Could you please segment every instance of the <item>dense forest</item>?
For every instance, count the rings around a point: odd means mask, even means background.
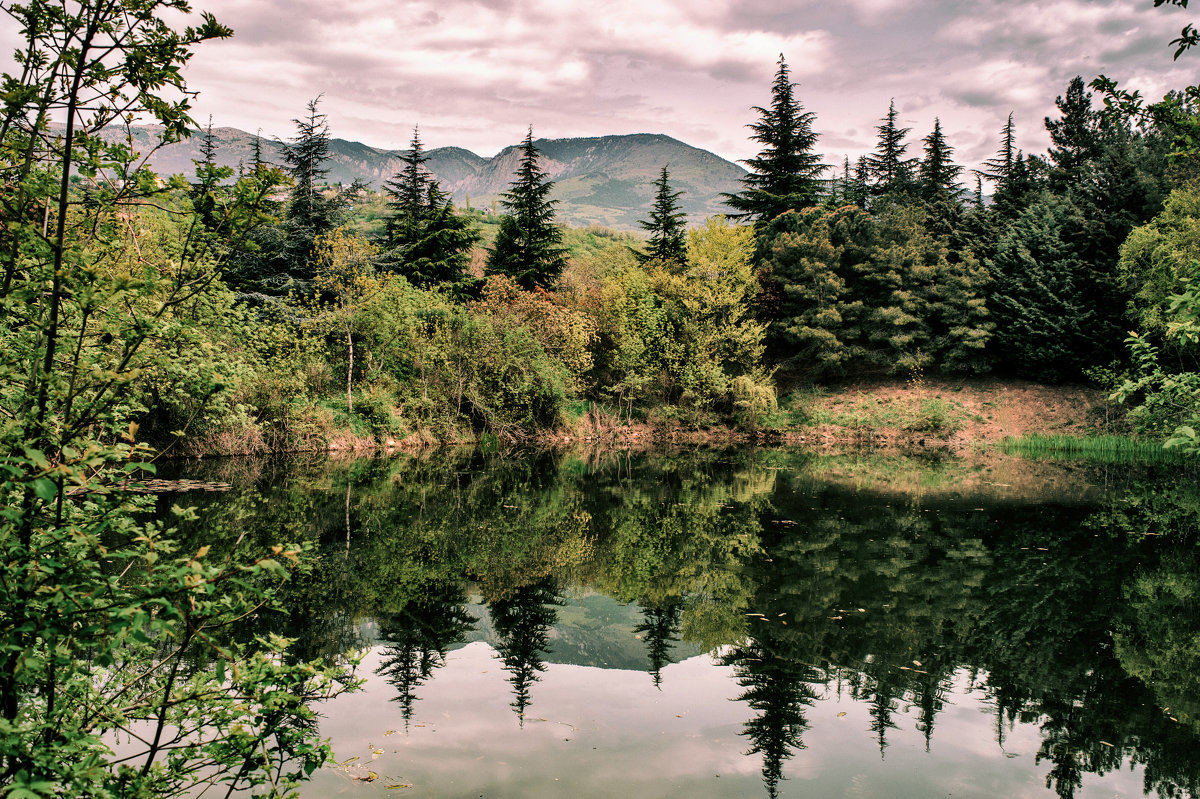
[[[750,127],[758,147],[743,189],[727,197],[730,213],[688,228],[664,164],[641,238],[560,227],[530,129],[496,225],[456,208],[426,169],[418,131],[379,203],[357,186],[328,186],[323,177],[330,127],[316,99],[300,114],[280,165],[256,157],[237,170],[217,165],[210,138],[192,177],[154,175],[126,140],[108,135],[142,117],[162,125],[164,141],[177,140],[195,126],[184,71],[194,46],[233,34],[208,13],[184,30],[168,24],[190,10],[185,0],[108,0],[98,3],[33,1],[1,6],[22,32],[0,96],[0,543],[0,788],[6,796],[170,794],[203,781],[282,792],[329,756],[306,732],[314,718],[304,699],[333,695],[352,681],[343,661],[284,659],[285,640],[230,641],[215,633],[272,601],[279,578],[305,563],[297,546],[238,541],[231,549],[183,551],[162,521],[146,521],[146,501],[118,488],[160,453],[252,452],[444,441],[517,441],[569,426],[638,418],[688,425],[758,425],[771,419],[779,384],[870,375],[994,374],[1049,381],[1095,380],[1126,400],[1135,429],[1194,451],[1200,402],[1200,195],[1197,180],[1200,90],[1190,86],[1151,104],[1107,79],[1069,81],[1047,126],[1053,145],[1046,154],[1024,154],[1009,123],[984,174],[967,177],[939,124],[915,146],[892,106],[880,120],[876,152],[854,164],[826,165],[819,154],[817,120],[798,100],[783,57],[769,98]],[[104,734],[127,736],[130,752],[114,763]],[[179,666],[197,646],[207,653],[208,671]]]

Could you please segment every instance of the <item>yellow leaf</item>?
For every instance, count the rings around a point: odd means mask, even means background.
[[[210,545],[206,545],[199,548],[195,556],[193,556],[197,559],[204,557],[208,553],[210,549]]]

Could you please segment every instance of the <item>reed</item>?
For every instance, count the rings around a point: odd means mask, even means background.
[[[1000,443],[1000,449],[1007,453],[1036,458],[1092,460],[1112,463],[1147,463],[1184,462],[1191,461],[1190,457],[1176,450],[1165,449],[1160,442],[1119,436],[1096,436],[1080,437],[1061,435],[1030,434],[1025,436],[1004,438]]]

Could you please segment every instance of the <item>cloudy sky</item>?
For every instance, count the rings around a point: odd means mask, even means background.
[[[1196,81],[1200,53],[1173,62],[1169,42],[1193,16],[1185,9],[1155,8],[1149,0],[519,0],[192,0],[235,29],[234,39],[200,46],[187,72],[191,88],[200,90],[195,118],[287,139],[307,100],[321,93],[333,136],[387,148],[404,148],[418,123],[426,147],[459,145],[486,156],[520,140],[529,124],[538,138],[576,137],[643,132],[664,133],[736,161],[758,151],[744,126],[756,118],[751,106],[768,104],[778,54],[785,54],[804,107],[815,112],[820,150],[831,163],[873,149],[876,126],[894,97],[903,125],[912,127],[912,155],[937,116],[960,161],[972,167],[993,154],[1006,116],[1014,111],[1020,145],[1029,153],[1047,147],[1042,121],[1076,73],[1089,80],[1101,72],[1156,99],[1167,89]]]

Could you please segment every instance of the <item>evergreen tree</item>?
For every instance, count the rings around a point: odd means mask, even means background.
[[[405,166],[392,179],[384,183],[384,191],[389,197],[388,208],[392,213],[386,221],[385,243],[389,247],[403,246],[417,238],[421,224],[430,213],[429,190],[437,182],[424,164],[429,160],[423,148],[418,128],[414,127],[409,150],[399,157]]]
[[[212,116],[210,115],[204,132],[202,135],[200,145],[200,163],[210,169],[216,167],[216,156],[217,148],[215,136],[212,127]]]
[[[516,713],[522,727],[526,710],[531,701],[531,688],[540,678],[539,674],[546,669],[545,656],[550,650],[550,632],[557,620],[557,608],[563,604],[556,585],[551,578],[545,578],[536,583],[514,589],[509,595],[488,603],[489,615],[498,640],[496,648],[505,669],[510,674],[508,681],[513,687],[514,700],[510,705]]]
[[[261,131],[261,127],[256,133],[253,140],[252,147],[251,168],[255,171],[266,164],[262,154]]]
[[[562,246],[562,230],[555,224],[554,206],[558,201],[548,199],[553,185],[538,164],[539,150],[534,146],[531,127],[520,148],[521,158],[509,190],[502,195],[501,203],[507,212],[502,218],[500,227],[486,264],[487,274],[507,274],[525,289],[552,287],[567,264],[565,250]]]
[[[411,720],[417,696],[414,691],[432,676],[435,670],[444,666],[447,653],[452,646],[462,641],[475,628],[475,618],[465,609],[466,593],[457,583],[436,581],[422,586],[418,597],[405,603],[400,607],[379,612],[379,640],[384,644],[381,662],[375,673],[384,677],[397,691],[393,700],[399,704],[406,728]]]
[[[424,165],[429,159],[422,147],[418,129],[414,128],[409,150],[399,157],[405,166],[393,179],[385,183],[384,190],[391,197],[388,206],[391,214],[386,221],[384,243],[385,251],[380,264],[382,268],[399,273],[415,285],[424,287],[461,281],[469,263],[471,250],[480,238],[470,221],[456,213],[449,195],[441,190],[438,182]]]
[[[252,303],[262,302],[294,290],[309,292],[315,273],[312,251],[317,238],[333,231],[343,222],[349,196],[363,188],[357,181],[345,190],[329,193],[322,182],[329,170],[326,165],[330,155],[327,118],[318,111],[320,96],[308,102],[306,117],[293,120],[297,134],[290,142],[281,144],[285,172],[293,184],[282,208],[282,223],[261,226],[253,232],[243,247],[231,256],[229,264],[229,284],[243,292],[243,299]],[[271,176],[273,168],[262,160],[261,142],[256,135],[252,158],[254,174],[261,179]]]
[[[318,112],[320,96],[307,103],[307,116],[292,121],[296,127],[296,137],[281,148],[286,172],[294,182],[286,206],[282,251],[274,254],[269,282],[285,289],[294,284],[304,291],[315,274],[311,256],[316,238],[335,230],[344,220],[347,190],[326,195],[324,179],[328,173],[327,162],[330,156],[330,139],[326,116]],[[357,190],[358,183],[351,190]]]
[[[650,234],[645,253],[635,253],[640,263],[657,260],[662,262],[676,264],[681,271],[687,265],[686,214],[680,210],[678,199],[684,192],[670,190],[668,166],[663,166],[659,179],[655,184],[657,190],[653,206],[648,220],[640,221],[639,225]]]
[[[984,163],[985,170],[979,173],[985,178],[997,184],[1008,179],[1017,157],[1017,151],[1015,143],[1015,132],[1014,115],[1010,112],[1005,125],[1002,129],[1000,147],[996,155]]]
[[[1022,211],[1000,236],[993,255],[986,263],[994,283],[988,305],[996,325],[992,352],[1004,371],[1023,377],[1048,381],[1070,380],[1078,377],[1088,363],[1097,324],[1096,311],[1084,300],[1084,285],[1095,278],[1079,256],[1076,243],[1081,221],[1073,205],[1050,195]]]
[[[848,154],[843,158],[843,164],[841,176],[835,180],[831,199],[834,205],[843,204],[847,203],[853,179],[853,175]]]
[[[752,172],[743,179],[744,189],[736,194],[724,194],[726,203],[736,211],[730,217],[760,222],[769,220],[788,210],[798,210],[818,204],[824,192],[824,185],[821,176],[826,169],[819,154],[812,152],[818,136],[811,128],[816,114],[804,111],[795,96],[786,61],[781,53],[772,92],[771,108],[754,107],[760,115],[760,122],[748,126],[755,132],[751,139],[765,145],[757,157],[743,161]]]
[[[336,227],[337,207],[329,202],[322,193],[323,178],[327,175],[330,141],[326,116],[317,112],[321,97],[317,97],[307,103],[307,117],[292,120],[297,130],[296,138],[281,148],[287,172],[294,182],[289,197],[287,213],[289,221],[296,230],[312,230],[311,239]]]
[[[851,184],[844,198],[846,202],[865,209],[868,203],[870,194],[869,177],[869,166],[866,156],[860,156],[856,163]]]
[[[650,666],[650,674],[655,687],[661,690],[662,668],[670,662],[670,652],[672,643],[679,641],[680,622],[684,603],[678,599],[671,599],[659,604],[647,605],[643,610],[643,620],[634,627],[634,631],[645,643]]]
[[[201,224],[208,231],[215,232],[221,223],[219,188],[221,181],[232,175],[232,170],[218,165],[216,159],[217,148],[216,139],[212,130],[212,120],[211,115],[200,142],[200,158],[193,161],[195,168],[195,181],[191,185],[190,194],[194,209]]]
[[[1091,94],[1085,92],[1085,86],[1081,76],[1076,76],[1069,84],[1066,95],[1057,97],[1056,104],[1062,115],[1058,120],[1045,119],[1045,127],[1051,137],[1049,181],[1050,189],[1057,193],[1064,193],[1076,181],[1081,178],[1088,164],[1097,160],[1102,151],[1104,143],[1103,116],[1091,107]]]
[[[915,159],[903,158],[908,148],[904,141],[911,129],[899,127],[896,122],[898,116],[892,99],[887,114],[876,129],[878,134],[877,150],[867,158],[870,177],[874,181],[871,192],[877,196],[899,195],[909,191],[913,181],[912,175]]]
[[[940,120],[936,118],[933,131],[923,139],[924,149],[924,156],[918,167],[919,190],[922,198],[928,201],[948,200],[957,201],[962,192],[962,188],[958,180],[963,170],[961,166],[954,164],[951,159],[953,151],[946,141],[940,126]]]

